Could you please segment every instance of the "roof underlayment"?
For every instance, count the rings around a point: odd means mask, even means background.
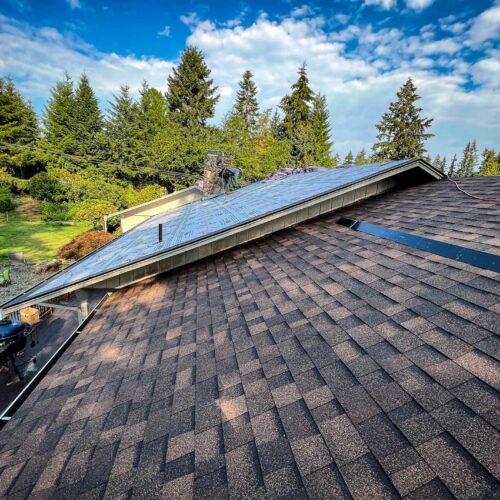
[[[141,272],[126,281],[113,283],[113,288],[118,287],[198,259],[282,228],[313,217],[386,190],[394,185],[385,184],[372,191],[362,191],[336,205],[331,203],[317,210],[307,211],[298,219],[289,219],[260,233],[254,229],[278,213],[288,210],[295,211],[313,202],[317,205],[326,196],[373,184],[382,179],[392,178],[404,171],[415,169],[426,172],[432,178],[441,178],[442,174],[421,159],[390,162],[295,175],[273,182],[258,182],[250,184],[228,195],[194,202],[152,217],[103,247],[3,305],[4,312],[8,312],[41,300],[45,300],[69,291],[94,285],[133,269],[141,268]],[[215,236],[233,229],[233,234],[245,228],[250,224],[254,231],[243,238],[230,240],[221,246],[200,251],[201,246]],[[153,269],[145,269],[146,266],[159,261],[174,253],[178,257],[189,250],[198,252],[185,261],[181,259]],[[163,242],[158,240],[158,224],[163,224]]]

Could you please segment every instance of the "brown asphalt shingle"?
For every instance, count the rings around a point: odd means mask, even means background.
[[[68,498],[72,497],[143,498],[262,498],[266,497],[315,498],[491,498],[499,496],[500,410],[500,345],[499,340],[500,282],[497,274],[338,226],[339,212],[301,225],[187,267],[114,293],[0,434],[0,494],[6,498]],[[343,215],[495,253],[500,252],[500,207],[467,198],[445,180],[381,196],[342,210]],[[500,197],[500,178],[464,180],[464,186],[477,194]]]

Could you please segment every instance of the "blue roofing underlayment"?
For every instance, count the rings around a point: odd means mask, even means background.
[[[201,201],[195,201],[191,203],[152,217],[135,227],[118,238],[18,297],[5,304],[10,306],[57,290],[159,253],[165,252],[173,248],[250,221],[291,205],[303,202],[313,197],[333,191],[411,162],[405,160],[386,163],[379,163],[347,168],[336,168],[321,172],[313,172],[288,176],[283,179],[270,182],[256,182],[243,187],[226,196],[220,196]],[[158,241],[158,224],[163,224],[163,242]]]

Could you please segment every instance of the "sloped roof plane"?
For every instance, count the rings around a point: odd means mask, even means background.
[[[43,282],[3,305],[2,309],[6,312],[80,288],[93,285],[132,270],[137,272],[126,284],[161,272],[266,234],[381,192],[387,188],[359,192],[354,199],[343,200],[341,204],[319,207],[320,203],[339,193],[373,184],[383,179],[395,178],[398,174],[416,169],[432,178],[439,179],[444,175],[423,160],[402,160],[295,175],[269,183],[257,182],[246,186],[226,196],[196,201],[150,218],[136,227]],[[299,220],[293,217],[264,229],[260,226],[282,212],[292,213],[301,209],[306,209]],[[217,241],[231,230],[231,236],[247,230],[243,238],[235,238],[201,251],[201,246],[209,241]],[[145,267],[174,256],[178,259],[163,266],[149,268]],[[158,239],[158,224],[163,224],[163,242]],[[194,250],[194,255],[186,259],[186,252]]]
[[[500,205],[465,196],[444,180],[407,187],[366,200],[345,208],[113,293],[0,431],[0,497],[10,500],[27,498],[234,499],[244,498],[345,499],[497,499],[500,485],[500,274],[340,225],[339,217],[360,220],[500,255]],[[475,177],[460,180],[465,190],[478,197],[500,197],[500,177]]]

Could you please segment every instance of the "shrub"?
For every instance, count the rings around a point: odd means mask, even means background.
[[[109,201],[96,199],[88,199],[78,203],[75,213],[75,217],[77,220],[90,223],[94,229],[102,228],[104,215],[111,213],[116,211],[116,206]]]
[[[6,187],[10,189],[14,193],[18,194],[23,193],[28,191],[28,179],[21,179],[13,176],[1,169],[0,170],[0,187]]]
[[[9,188],[5,187],[0,187],[0,212],[5,213],[14,210],[15,206],[14,200],[11,192]]]
[[[42,220],[46,222],[71,221],[73,217],[75,211],[73,206],[66,203],[60,204],[48,203],[44,203],[42,210]]]
[[[29,179],[29,192],[33,198],[44,201],[55,202],[53,201],[58,201],[63,191],[61,184],[56,179],[45,172],[40,172]]]
[[[128,197],[129,206],[133,206],[148,202],[158,198],[166,194],[165,189],[161,186],[156,184],[152,184],[142,188],[138,191],[133,191],[132,195]]]
[[[102,231],[91,231],[80,234],[71,240],[71,241],[60,248],[57,253],[57,257],[67,260],[77,260],[97,249],[112,240],[116,236]]]

